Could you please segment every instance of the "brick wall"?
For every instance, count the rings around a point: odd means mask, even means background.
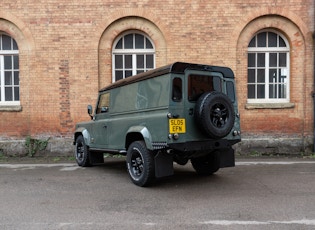
[[[243,135],[267,135],[312,136],[313,128],[313,102],[311,96],[313,89],[313,60],[314,44],[311,36],[314,31],[314,0],[280,0],[274,1],[258,0],[186,1],[175,0],[161,1],[135,0],[124,1],[106,0],[69,1],[63,0],[41,0],[37,1],[19,0],[13,2],[9,0],[2,0],[0,4],[0,30],[9,34],[18,42],[20,54],[20,75],[21,111],[5,111],[0,107],[0,126],[2,138],[20,138],[26,135],[57,136],[71,136],[75,122],[89,119],[85,109],[87,104],[95,105],[97,90],[111,83],[111,47],[118,35],[127,30],[139,30],[150,36],[156,46],[156,67],[176,61],[183,61],[228,66],[232,68],[236,76]],[[247,44],[257,31],[265,28],[272,28],[284,34],[290,42],[291,50],[290,68],[291,72],[290,93],[294,108],[276,109],[269,108],[261,109],[246,109],[247,101]]]

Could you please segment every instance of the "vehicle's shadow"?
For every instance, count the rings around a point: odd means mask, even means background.
[[[219,184],[224,183],[221,179],[225,180],[218,174],[214,174],[210,176],[201,176],[196,173],[190,163],[184,166],[179,165],[174,162],[174,175],[167,177],[161,178],[156,180],[150,187],[166,187],[172,184],[178,186],[182,186],[189,185],[189,186],[198,184],[209,183]],[[125,158],[110,158],[105,160],[104,164],[94,165],[95,170],[102,170],[106,174],[114,174],[122,177],[122,180],[128,176],[126,165]]]

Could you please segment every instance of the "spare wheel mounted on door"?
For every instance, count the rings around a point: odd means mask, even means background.
[[[202,131],[207,135],[212,138],[217,139],[222,138],[228,135],[234,126],[235,116],[234,108],[232,103],[228,96],[220,92],[215,91],[211,92],[207,92],[202,94],[198,99],[196,104],[195,113],[195,119],[197,124]]]

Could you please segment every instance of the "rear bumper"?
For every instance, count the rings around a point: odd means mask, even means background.
[[[182,152],[207,151],[211,151],[223,149],[228,149],[232,147],[232,145],[233,145],[241,141],[240,139],[230,140],[222,139],[217,140],[196,141],[180,143],[172,143],[168,144],[168,147],[174,150]]]

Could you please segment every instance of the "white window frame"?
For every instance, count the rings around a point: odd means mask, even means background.
[[[289,103],[290,101],[290,46],[286,38],[280,33],[274,30],[263,30],[254,35],[256,36],[260,33],[267,32],[271,32],[276,34],[282,38],[285,43],[286,47],[248,47],[248,51],[247,54],[252,53],[264,53],[265,55],[265,98],[261,99],[259,98],[251,99],[247,97],[247,103]],[[270,53],[286,53],[286,67],[284,68],[282,67],[284,72],[285,70],[286,72],[286,98],[269,98],[269,70],[272,69],[279,69],[278,62],[276,67],[270,67],[269,65],[269,61]],[[251,69],[258,69],[257,65],[256,63],[256,67],[252,67]],[[248,65],[247,64],[247,69],[249,69]],[[256,57],[256,61],[257,63],[257,59]],[[248,82],[247,80],[247,84],[248,86]],[[257,91],[254,92],[257,93]],[[247,57],[248,59],[248,54]]]
[[[113,44],[112,55],[112,82],[116,82],[115,70],[116,72],[115,65],[115,55],[131,55],[132,57],[132,76],[137,74],[137,55],[153,55],[153,68],[146,68],[146,62],[144,65],[144,71],[147,71],[155,68],[155,47],[153,41],[145,34],[138,31],[127,31],[117,38]],[[143,36],[149,40],[153,48],[151,49],[145,49],[147,48],[141,49],[135,49],[137,48],[131,49],[115,49],[116,46],[120,39],[129,34],[138,34]],[[125,68],[124,58],[123,61],[123,68],[120,70],[124,71],[128,69]],[[135,39],[132,41],[135,43]],[[135,44],[134,45],[135,48]]]
[[[18,101],[5,101],[5,80],[4,61],[4,56],[10,56],[19,55],[19,50],[2,50],[0,46],[0,87],[1,91],[0,106],[16,106],[20,105],[20,100]],[[11,37],[12,40],[14,40],[12,37],[4,33],[0,33],[1,35],[5,35]],[[19,86],[19,91],[20,89],[20,84]]]

